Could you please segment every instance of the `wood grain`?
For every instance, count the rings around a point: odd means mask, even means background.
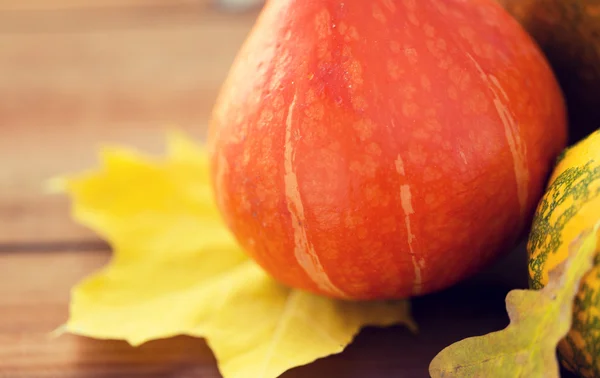
[[[150,5],[136,6],[139,2],[129,1],[129,6],[102,5],[103,12],[96,10],[102,2],[94,1],[78,8],[75,1],[55,4],[56,9],[71,3],[68,11],[61,12],[50,9],[53,2],[32,2],[30,6],[47,4],[46,8],[19,12],[0,11],[0,163],[0,244],[8,244],[88,239],[93,235],[69,220],[66,200],[61,197],[43,195],[44,181],[58,174],[76,172],[95,165],[97,148],[103,143],[119,143],[156,153],[162,150],[165,129],[173,125],[199,139],[203,138],[214,100],[238,49],[256,18],[255,13],[229,16],[218,13],[204,2],[152,2],[170,6],[171,12],[163,12]],[[192,14],[196,21],[182,24],[177,14]],[[95,19],[96,28],[91,29],[86,17]],[[20,26],[13,31],[9,24]]]
[[[183,337],[149,343],[139,348],[132,348],[124,342],[92,340],[68,335],[53,339],[49,334],[67,319],[70,288],[86,275],[101,267],[110,257],[108,250],[80,252],[5,252],[0,254],[0,377],[69,377],[182,376],[219,377],[211,352],[202,340]]]
[[[190,377],[215,378],[220,377],[213,355],[203,340],[185,337],[154,341],[135,349],[120,341],[101,341],[67,335],[52,339],[47,335],[67,319],[70,288],[87,275],[102,267],[110,257],[110,250],[38,252],[8,251],[0,252],[0,377],[15,378],[94,377],[166,377],[181,378]],[[505,294],[514,284],[514,270],[505,269],[523,258],[522,251],[518,251],[489,274],[484,274],[448,291],[414,301],[414,312],[421,329],[417,336],[401,326],[385,329],[369,328],[360,333],[356,339],[343,353],[319,360],[312,364],[290,370],[282,378],[336,377],[353,378],[426,377],[428,363],[439,350],[458,339],[502,328],[507,323],[503,300]]]
[[[159,6],[178,6],[192,8],[199,6],[205,6],[211,3],[206,0],[84,0],[54,0],[50,1],[46,0],[21,0],[19,1],[6,1],[0,2],[0,12],[8,10],[31,11],[61,10],[70,9],[87,9],[110,8],[132,8],[141,9]]]

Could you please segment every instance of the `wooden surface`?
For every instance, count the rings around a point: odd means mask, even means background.
[[[135,349],[118,341],[100,341],[70,336],[53,339],[47,335],[67,318],[70,286],[105,263],[111,252],[97,237],[69,219],[66,198],[44,195],[43,182],[54,175],[84,169],[95,163],[95,148],[101,143],[124,143],[152,152],[161,151],[165,127],[172,124],[202,139],[213,100],[233,58],[257,14],[221,14],[206,0],[0,0],[0,378],[89,377],[219,377],[213,356],[202,340],[184,337],[152,342]],[[485,274],[448,291],[414,301],[414,312],[422,331],[416,336],[401,328],[364,330],[345,352],[290,371],[283,377],[427,377],[427,366],[432,357],[445,346],[464,337],[488,332],[505,327],[504,297],[511,288],[525,285],[525,268],[522,249],[494,267],[492,274]]]
[[[185,337],[151,342],[138,348],[129,347],[125,342],[92,340],[73,336],[51,338],[48,334],[66,319],[70,287],[80,279],[106,262],[109,256],[109,250],[82,250],[76,247],[60,250],[42,247],[35,251],[3,250],[0,254],[0,377],[52,378],[57,377],[162,377],[185,378],[190,377],[215,378],[220,377],[211,353],[202,340]],[[511,274],[524,273],[513,268],[517,254],[497,266],[493,275],[475,279],[447,292],[415,301],[414,312],[421,329],[417,336],[400,327],[385,329],[367,329],[341,354],[324,359],[310,365],[294,369],[283,375],[284,378],[333,377],[370,378],[413,377],[427,377],[427,366],[432,357],[446,345],[461,338],[502,328],[506,323],[503,307],[503,297],[511,287],[506,272]]]

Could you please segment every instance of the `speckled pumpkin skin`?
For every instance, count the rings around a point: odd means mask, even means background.
[[[565,110],[561,93],[544,57],[517,23],[493,0],[375,0],[371,1],[307,0],[279,0],[268,2],[233,65],[215,106],[208,139],[212,162],[212,177],[218,205],[230,229],[247,251],[272,276],[286,285],[338,298],[365,299],[399,298],[420,295],[446,288],[482,268],[515,242],[531,219],[553,161],[566,143]]]

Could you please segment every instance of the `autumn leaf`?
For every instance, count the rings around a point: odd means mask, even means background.
[[[152,158],[125,148],[103,148],[101,168],[78,176],[54,181],[53,186],[67,192],[73,200],[73,217],[79,222],[93,229],[111,244],[115,254],[108,265],[73,288],[69,319],[60,331],[101,339],[123,339],[136,346],[150,340],[184,334],[205,338],[216,356],[220,370],[226,378],[274,378],[287,370],[342,351],[362,327],[403,324],[414,330],[416,326],[411,317],[408,302],[349,302],[329,299],[279,285],[246,256],[222,222],[213,200],[209,179],[208,161],[205,151],[177,132],[168,138],[167,158]]]
[[[598,247],[598,235],[599,223],[596,227],[581,234],[570,246],[568,258],[550,272],[548,284],[542,290],[513,290],[506,296],[506,305],[510,323],[505,329],[485,335],[465,339],[451,345],[440,352],[430,363],[429,371],[433,378],[442,377],[490,377],[495,376],[537,378],[546,378],[559,377],[559,368],[556,356],[557,343],[567,335],[572,323],[573,304],[581,280],[592,267]]]

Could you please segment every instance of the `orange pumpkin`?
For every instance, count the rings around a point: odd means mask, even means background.
[[[512,245],[524,231],[541,195],[549,169],[566,142],[566,121],[562,95],[546,60],[521,27],[493,0],[280,0],[268,1],[237,57],[215,105],[208,139],[212,162],[212,176],[217,202],[228,226],[250,255],[275,278],[286,285],[333,297],[355,299],[403,298],[441,290],[476,272]]]

